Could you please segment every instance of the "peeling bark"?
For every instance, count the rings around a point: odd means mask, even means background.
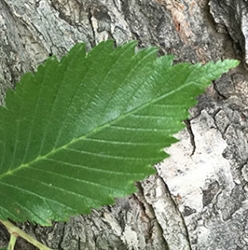
[[[0,36],[1,40],[0,51],[0,103],[4,104],[4,96],[8,88],[14,88],[21,75],[25,72],[33,70],[51,54],[61,57],[74,44],[81,41],[86,42],[88,50],[104,39],[114,39],[117,45],[133,39],[138,39],[140,47],[155,45],[159,47],[159,54],[176,54],[176,62],[186,61],[194,63],[229,58],[237,58],[245,62],[209,87],[204,95],[200,96],[198,105],[190,111],[191,116],[187,122],[187,128],[176,136],[182,140],[167,150],[172,156],[156,166],[159,173],[137,184],[138,189],[137,193],[129,197],[117,200],[115,205],[92,211],[92,215],[72,217],[68,223],[55,223],[50,229],[27,223],[19,225],[51,248],[68,249],[153,249],[192,250],[223,249],[227,250],[248,249],[247,225],[248,209],[247,195],[248,189],[248,147],[247,143],[248,127],[248,93],[247,80],[248,48],[247,44],[248,32],[247,26],[248,4],[245,0],[142,0],[108,0],[78,0],[1,0],[0,5]],[[6,246],[7,234],[0,224],[0,247]],[[21,249],[26,243],[19,241],[19,249]]]

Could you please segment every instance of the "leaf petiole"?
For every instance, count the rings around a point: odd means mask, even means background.
[[[22,237],[24,239],[33,245],[41,250],[51,250],[51,249],[42,244],[20,229],[10,222],[8,221],[4,221],[0,220],[0,221],[7,229],[11,236],[10,239],[9,245],[7,249],[8,250],[14,250],[15,244],[18,236]]]
[[[11,234],[10,237],[9,245],[8,246],[7,250],[14,250],[16,241],[17,240],[17,236],[15,234]]]

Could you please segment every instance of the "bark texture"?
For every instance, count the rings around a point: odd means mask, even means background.
[[[238,58],[244,62],[239,67],[231,71],[213,84],[199,99],[198,105],[191,110],[191,118],[185,122],[188,127],[176,136],[182,140],[166,151],[172,155],[169,159],[157,165],[158,174],[136,184],[138,188],[137,194],[116,201],[116,205],[105,207],[100,210],[93,211],[91,215],[74,217],[68,223],[56,223],[49,229],[27,223],[19,225],[43,243],[52,248],[67,250],[86,249],[141,249],[202,250],[223,249],[227,250],[248,249],[248,197],[248,146],[247,142],[248,132],[248,93],[246,64],[248,64],[248,3],[244,0],[86,0],[0,0],[0,101],[4,106],[4,97],[7,89],[12,88],[24,72],[33,70],[51,54],[61,57],[72,45],[80,41],[85,42],[89,49],[103,39],[114,39],[118,44],[138,38],[140,47],[155,45],[159,47],[161,54],[175,54],[178,61],[200,62],[205,63],[211,60],[230,58]],[[8,236],[0,224],[0,247],[5,246]],[[19,241],[19,250],[27,243]],[[22,249],[33,249],[29,246]]]

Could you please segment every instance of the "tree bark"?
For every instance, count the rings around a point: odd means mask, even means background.
[[[171,154],[170,158],[157,165],[158,174],[150,177],[146,180],[137,183],[137,192],[129,197],[117,200],[115,205],[92,211],[91,215],[74,217],[65,223],[55,223],[52,227],[46,228],[28,223],[20,224],[23,229],[51,248],[67,250],[86,249],[149,249],[194,250],[221,249],[225,250],[248,249],[247,225],[248,213],[247,193],[248,189],[248,147],[247,143],[248,131],[247,116],[248,92],[247,81],[248,47],[247,43],[248,33],[247,29],[248,3],[244,0],[111,0],[69,0],[0,0],[0,54],[0,103],[4,104],[4,96],[8,88],[13,88],[24,72],[32,71],[51,54],[61,57],[77,42],[86,42],[88,50],[104,39],[114,39],[117,45],[137,38],[140,47],[158,45],[160,54],[176,54],[176,62],[205,63],[209,61],[230,58],[240,59],[244,63],[213,83],[199,99],[198,105],[190,110],[191,116],[186,122],[186,129],[176,136],[182,141],[165,150]],[[8,237],[4,229],[0,224],[0,247],[6,246]],[[17,249],[33,249],[20,239]]]

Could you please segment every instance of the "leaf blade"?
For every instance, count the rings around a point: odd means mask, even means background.
[[[163,148],[177,141],[172,135],[183,128],[182,120],[188,117],[188,108],[196,103],[194,97],[200,94],[209,83],[231,68],[237,65],[237,61],[210,63],[204,66],[185,64],[172,66],[173,56],[156,58],[157,49],[152,47],[135,52],[136,42],[131,42],[114,49],[112,40],[100,44],[86,55],[84,44],[78,44],[59,62],[54,58],[48,59],[44,66],[40,66],[35,74],[25,74],[15,92],[8,92],[6,99],[6,107],[0,107],[0,188],[0,199],[5,201],[0,206],[0,219],[12,218],[18,221],[30,220],[43,225],[49,224],[50,220],[63,220],[74,214],[91,212],[90,209],[113,203],[115,197],[125,196],[135,191],[133,183],[155,172],[153,165],[166,157]]]

